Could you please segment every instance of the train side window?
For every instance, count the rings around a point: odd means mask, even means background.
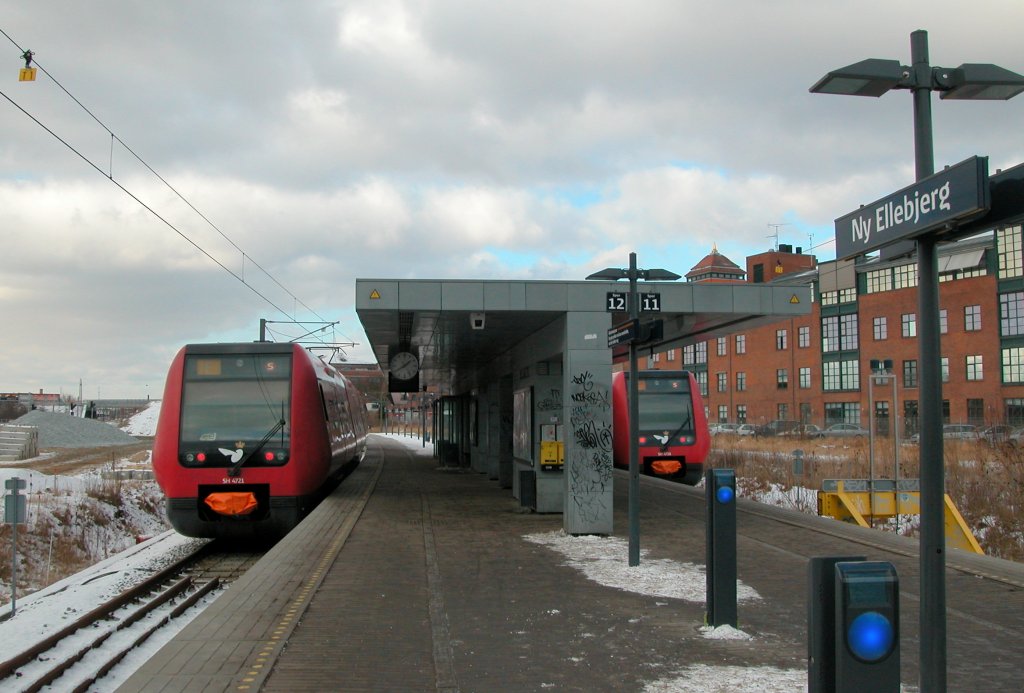
[[[318,384],[319,388],[322,407],[324,413],[325,421],[330,421],[331,419],[329,409],[327,405],[326,397],[324,391],[322,383]]]

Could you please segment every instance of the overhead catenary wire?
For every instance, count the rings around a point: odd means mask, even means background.
[[[0,90],[0,94],[11,104],[94,169],[113,183],[121,190],[203,254],[279,312],[295,320],[295,316],[274,302],[245,280],[244,269],[247,260],[297,303],[322,321],[329,322],[294,294],[232,239],[167,180],[129,146],[83,103],[67,89],[35,59],[35,54],[19,45],[7,32],[0,28],[0,33],[21,51],[21,58],[28,60],[25,56],[30,55],[33,64],[69,98],[91,117],[111,137],[110,158],[106,171],[20,105],[4,91]],[[242,272],[237,274],[172,223],[120,183],[113,176],[114,142],[121,146],[200,218],[242,255]]]

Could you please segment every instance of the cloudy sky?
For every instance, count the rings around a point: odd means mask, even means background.
[[[625,266],[633,250],[641,267],[663,267],[684,274],[715,245],[737,263],[780,242],[803,246],[823,260],[834,259],[834,219],[914,181],[910,93],[897,90],[878,99],[812,95],[807,89],[829,70],[874,57],[910,62],[910,32],[928,30],[932,65],[990,62],[1024,73],[1019,35],[1024,9],[1020,0],[852,0],[694,0],[491,2],[483,0],[191,1],[152,3],[107,0],[28,3],[0,0],[0,42],[8,56],[0,72],[0,390],[61,392],[93,398],[159,396],[170,357],[185,342],[256,339],[260,320],[340,321],[324,338],[360,343],[347,351],[352,362],[371,358],[353,306],[355,278],[579,279],[605,266]],[[933,99],[936,166],[987,154],[991,171],[1024,162],[1024,97],[1007,102],[939,101]],[[18,83],[21,50],[35,51],[38,81]],[[281,342],[313,327],[272,324]]]

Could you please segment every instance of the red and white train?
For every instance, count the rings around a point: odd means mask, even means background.
[[[696,485],[702,477],[704,463],[710,448],[710,435],[699,386],[692,372],[685,371],[651,370],[640,371],[637,383],[639,420],[636,429],[638,444],[638,465],[642,473],[680,481],[685,484]],[[626,372],[614,372],[612,381],[613,439],[613,458],[615,466],[625,468],[629,467],[629,417],[628,394],[630,373]]]
[[[188,344],[177,353],[169,369],[153,449],[153,466],[156,479],[166,498],[166,511],[171,525],[184,536],[260,539],[284,536],[320,501],[325,485],[350,463],[360,461],[365,452],[367,429],[365,403],[360,393],[340,372],[294,343]]]

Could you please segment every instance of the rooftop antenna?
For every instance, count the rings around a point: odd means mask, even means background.
[[[774,249],[777,253],[778,249],[779,234],[778,231],[779,227],[789,225],[788,223],[770,223],[766,225],[773,229],[775,233],[767,235],[767,238],[774,238]]]

